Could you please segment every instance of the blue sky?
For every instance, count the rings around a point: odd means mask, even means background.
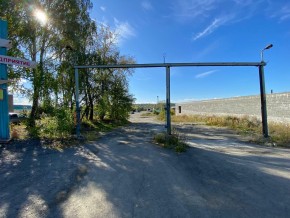
[[[105,23],[119,34],[118,45],[122,54],[133,56],[137,63],[163,63],[165,57],[166,62],[189,62],[244,61],[255,62],[260,61],[260,50],[270,43],[274,45],[273,49],[265,51],[265,61],[269,64],[265,67],[266,87],[268,94],[272,88],[274,93],[290,91],[290,0],[284,0],[161,0],[155,1],[151,0],[93,0],[94,7],[91,12],[91,17],[100,23]],[[172,102],[259,94],[258,69],[254,67],[246,68],[204,67],[192,68],[171,68],[171,98]],[[165,69],[152,69],[138,69],[130,79],[130,91],[135,97],[138,103],[145,102],[156,102],[158,95],[160,100],[165,99]]]

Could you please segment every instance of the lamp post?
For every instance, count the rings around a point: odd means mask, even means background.
[[[265,86],[264,69],[264,65],[266,65],[266,63],[264,61],[264,57],[263,52],[268,49],[272,48],[273,46],[274,45],[270,44],[261,50],[261,61],[262,65],[259,66],[259,75],[260,87],[261,105],[262,124],[263,130],[263,134],[265,138],[268,138],[269,135],[268,130],[267,114],[266,95]]]
[[[261,50],[261,62],[264,62],[264,51],[269,49],[273,47],[273,44],[271,44],[267,45],[264,49]]]

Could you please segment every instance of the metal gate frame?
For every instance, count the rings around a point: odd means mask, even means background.
[[[166,122],[167,134],[171,136],[171,126],[170,103],[170,67],[206,67],[210,66],[223,67],[229,66],[230,67],[258,67],[259,71],[260,94],[261,104],[261,111],[262,123],[263,135],[265,138],[269,138],[268,129],[267,115],[266,96],[265,88],[264,67],[266,64],[263,60],[260,62],[216,62],[194,63],[164,63],[142,64],[126,64],[104,65],[100,65],[74,66],[75,72],[75,88],[76,104],[77,122],[76,131],[77,137],[80,137],[80,116],[79,93],[79,69],[93,69],[124,68],[157,68],[164,67],[166,70]]]

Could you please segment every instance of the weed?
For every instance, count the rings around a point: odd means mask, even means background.
[[[175,122],[187,123],[188,122],[202,123],[211,126],[228,127],[236,131],[240,134],[247,136],[251,136],[252,139],[250,141],[262,144],[270,143],[274,145],[285,147],[290,147],[290,128],[289,124],[273,123],[269,122],[269,132],[270,138],[266,141],[261,137],[262,133],[262,124],[260,120],[255,117],[243,116],[244,117],[222,116],[211,116],[193,115],[191,116],[184,115],[180,116],[172,116],[172,121]]]
[[[155,142],[163,147],[167,148],[172,149],[179,153],[181,152],[185,152],[187,147],[188,147],[186,143],[184,142],[182,137],[181,136],[181,135],[176,132],[171,135],[167,135],[167,133],[158,133],[155,135],[154,135],[153,139]]]
[[[16,125],[12,124],[10,125],[11,139],[23,140],[27,138],[28,138],[28,132],[25,125],[21,123],[21,124]]]
[[[141,116],[143,117],[153,116],[157,115],[151,112],[147,112],[145,114],[144,112]]]
[[[156,143],[161,144],[166,144],[166,134],[164,133],[157,133],[153,138]]]

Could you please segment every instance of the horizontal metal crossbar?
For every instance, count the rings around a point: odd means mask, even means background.
[[[247,66],[245,67],[252,66],[258,67],[260,66],[264,66],[267,64],[264,62],[206,62],[204,63],[162,63],[142,64],[123,64],[103,65],[94,65],[74,66],[75,69],[95,68],[145,68],[164,67],[197,67],[216,66]]]

